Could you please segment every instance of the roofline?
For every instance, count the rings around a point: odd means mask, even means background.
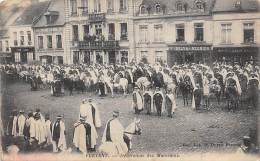
[[[260,12],[257,10],[241,10],[239,11],[212,11],[213,14],[224,13],[251,13]]]
[[[32,26],[32,28],[42,28],[55,27],[64,27],[66,23],[62,23],[64,24],[56,25],[51,25],[37,26]]]
[[[150,19],[166,18],[175,18],[190,17],[203,17],[212,16],[212,14],[208,13],[207,14],[193,15],[189,14],[181,15],[166,15],[152,16],[154,15],[150,16],[150,15],[138,17],[133,17],[133,20],[137,20]]]
[[[38,22],[40,18],[41,18],[48,9],[51,3],[51,0],[49,0],[48,3],[48,4],[45,8],[43,12],[32,22],[32,26]]]

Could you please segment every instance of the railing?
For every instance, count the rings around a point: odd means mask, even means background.
[[[89,14],[89,21],[92,22],[102,22],[106,20],[106,14],[104,13],[93,13]]]
[[[80,49],[98,50],[110,50],[119,49],[119,41],[79,41],[77,42],[73,42],[74,47],[76,47]]]

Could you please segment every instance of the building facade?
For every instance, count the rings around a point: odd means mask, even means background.
[[[259,58],[260,36],[260,20],[259,3],[256,1],[247,1],[233,0],[226,2],[222,0],[218,0],[215,5],[212,16],[214,30],[213,55],[213,59],[220,60],[224,59],[229,62],[238,63],[242,65],[246,62],[253,60],[253,61],[257,62]]]
[[[90,64],[94,63],[107,64],[124,63],[128,63],[131,58],[130,55],[134,55],[133,46],[134,45],[133,38],[133,23],[132,19],[133,15],[132,6],[132,0],[66,0],[66,44],[68,53],[67,54],[67,63],[72,64],[85,63]]]
[[[15,21],[9,28],[10,42],[11,51],[13,55],[14,61],[14,62],[25,63],[30,63],[36,61],[35,50],[34,34],[32,26],[37,22],[42,13],[44,13],[50,3],[47,1],[45,2],[33,3],[33,4],[26,8],[24,12]]]
[[[214,1],[208,0],[187,0],[183,1],[175,0],[166,0],[168,1],[159,0],[155,1],[151,0],[143,0],[140,4],[136,6],[134,21],[135,33],[136,51],[137,61],[147,61],[150,63],[161,62],[166,63],[170,66],[176,63],[181,64],[181,63],[200,62],[206,62],[209,57],[206,55],[211,55],[213,39],[213,31],[212,29],[213,25],[211,17],[211,10],[214,4]]]
[[[45,63],[63,64],[64,63],[65,55],[64,44],[65,40],[64,36],[65,28],[65,5],[64,0],[52,0],[49,5],[48,8],[45,13],[41,16],[39,20],[33,27],[34,32],[35,48],[36,60]]]

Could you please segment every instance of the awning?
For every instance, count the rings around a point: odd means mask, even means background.
[[[0,52],[0,57],[3,58],[8,57],[12,57],[12,54],[8,52]]]

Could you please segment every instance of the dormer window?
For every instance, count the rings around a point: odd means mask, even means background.
[[[160,13],[161,11],[161,7],[159,3],[158,2],[155,6],[156,13]]]
[[[143,5],[141,6],[140,7],[140,14],[146,14],[147,12],[147,10],[145,6]]]
[[[48,11],[43,15],[45,15],[47,24],[51,24],[55,22],[57,19],[59,15],[59,13],[55,11]]]
[[[240,9],[241,7],[241,0],[237,0],[235,3],[235,8],[236,8]]]
[[[200,0],[196,0],[198,1],[195,1],[195,5],[196,9],[201,10],[199,11],[204,11],[205,7],[205,3]]]
[[[177,12],[181,12],[184,11],[184,6],[182,2],[177,2],[176,4],[176,8]]]

